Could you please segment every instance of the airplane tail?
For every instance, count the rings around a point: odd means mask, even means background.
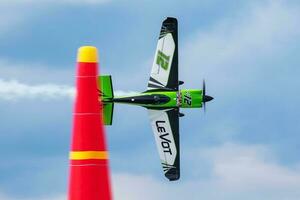
[[[104,101],[108,101],[112,100],[114,96],[113,91],[113,89],[111,75],[102,75],[98,77],[98,85],[100,89],[99,92],[102,100]]]
[[[99,95],[101,98],[103,105],[103,119],[104,125],[112,125],[113,114],[113,110],[114,106],[113,99],[114,98],[112,82],[111,75],[102,75],[98,77],[98,81]]]

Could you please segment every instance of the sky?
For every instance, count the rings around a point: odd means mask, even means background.
[[[167,198],[175,200],[187,199],[238,200],[243,199],[300,200],[300,134],[299,112],[300,64],[300,2],[295,0],[229,0],[225,2],[221,0],[154,1],[122,0],[0,0],[0,157],[0,200],[59,200],[66,199],[69,164],[68,155],[70,144],[77,49],[83,45],[94,45],[99,49],[100,72],[112,75],[114,88],[119,93],[145,90],[153,59],[161,23],[168,16],[176,17],[179,22],[179,76],[185,83],[181,88],[202,88],[202,79],[206,80],[208,94],[216,98],[207,104],[207,113],[200,109],[182,110],[185,115],[180,121],[181,157],[181,179],[177,182],[168,182],[163,175],[147,113],[144,108],[124,105],[115,106],[113,126],[106,128],[110,157],[114,200],[162,200]]]

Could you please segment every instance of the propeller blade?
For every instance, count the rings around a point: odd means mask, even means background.
[[[206,94],[206,89],[205,80],[203,78],[203,96],[207,95]]]
[[[206,90],[205,79],[203,79],[203,103],[204,113],[206,113],[206,103],[205,99],[206,95]]]
[[[206,102],[208,102],[214,99],[213,97],[206,95],[206,87],[205,80],[203,80],[203,91],[202,89],[203,93],[202,100],[203,104],[204,112],[206,111]]]

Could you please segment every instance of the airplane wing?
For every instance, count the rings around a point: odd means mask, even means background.
[[[151,125],[153,130],[158,151],[165,176],[171,181],[179,180],[180,176],[180,166],[179,131],[179,108],[172,108],[170,109],[162,110],[158,110],[148,109],[148,113],[151,121]]]
[[[176,91],[178,90],[178,31],[177,18],[168,18],[163,21],[160,33],[155,55],[149,80],[147,90],[163,89],[167,90]]]

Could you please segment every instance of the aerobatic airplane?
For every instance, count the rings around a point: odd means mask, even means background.
[[[178,24],[176,18],[168,18],[163,21],[156,50],[148,85],[147,90],[137,95],[129,96],[115,97],[113,93],[112,81],[110,75],[105,75],[99,76],[98,82],[99,94],[103,103],[103,117],[105,125],[112,125],[112,120],[114,103],[122,103],[142,106],[147,108],[163,169],[166,177],[171,181],[180,179],[180,162],[179,129],[179,118],[185,115],[180,112],[180,108],[198,108],[205,107],[205,103],[214,99],[210,96],[206,95],[205,84],[203,80],[203,89],[178,89],[184,82],[178,80]]]

